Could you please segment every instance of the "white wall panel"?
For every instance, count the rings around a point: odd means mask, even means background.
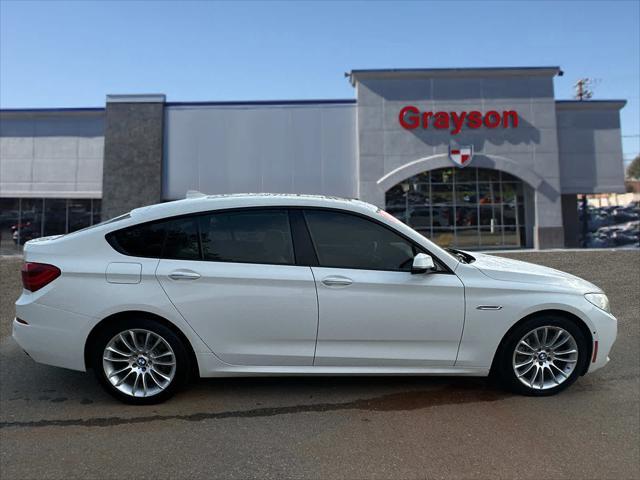
[[[194,105],[168,106],[165,110],[165,139],[163,185],[163,199],[183,198],[187,190],[197,190],[210,194],[251,192],[311,193],[355,197],[357,187],[357,166],[355,104],[308,104],[304,105]]]
[[[5,111],[0,113],[0,197],[32,197],[97,198],[101,197],[104,138],[104,113],[100,111],[53,111],[21,111],[17,112]]]

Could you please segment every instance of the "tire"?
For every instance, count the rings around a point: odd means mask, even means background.
[[[98,380],[108,393],[124,403],[139,405],[146,405],[160,403],[170,398],[186,383],[190,369],[189,355],[183,342],[172,330],[160,323],[146,316],[117,319],[100,331],[92,345],[91,364]]]
[[[585,369],[589,360],[589,343],[579,326],[563,316],[550,314],[533,317],[518,325],[503,341],[497,359],[497,373],[502,384],[515,393],[530,396],[548,396],[556,394],[573,384]]]

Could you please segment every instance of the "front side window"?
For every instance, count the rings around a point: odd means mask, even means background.
[[[200,235],[202,247],[203,259],[207,261],[216,261],[291,265],[295,264],[293,247],[288,212],[284,210],[247,210],[243,211],[207,214],[200,217]]]
[[[305,210],[305,217],[318,258],[320,266],[327,267],[395,271],[410,271],[415,252],[414,246],[409,242],[388,228],[358,216],[340,212],[320,210]]]

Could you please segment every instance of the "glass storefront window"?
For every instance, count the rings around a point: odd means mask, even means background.
[[[434,205],[453,205],[453,185],[441,184],[431,184],[431,198]]]
[[[422,206],[426,206],[430,205],[430,198],[428,184],[426,189],[417,191],[412,189],[407,193],[408,200],[410,205]],[[405,204],[404,200],[402,203]]]
[[[513,183],[503,183],[502,186],[503,202],[509,204],[515,204],[518,194],[518,185]]]
[[[45,236],[58,235],[67,233],[67,199],[45,199],[44,204],[44,222],[43,235]]]
[[[516,246],[516,247],[521,245],[520,232],[521,229],[514,227],[505,227],[504,229],[503,244],[506,246]]]
[[[387,203],[393,205],[399,205],[405,203],[404,193],[401,186],[397,185],[387,192]]]
[[[463,204],[476,204],[478,200],[477,187],[475,183],[473,184],[456,184],[455,200],[458,205]]]
[[[18,244],[23,245],[29,240],[43,236],[42,231],[42,220],[44,203],[44,199],[41,198],[31,199],[21,199],[21,212],[18,235]]]
[[[470,169],[460,169],[455,172],[455,178],[456,184],[469,183],[473,183],[473,184],[477,183],[477,169],[472,168]]]
[[[453,183],[454,169],[452,168],[445,168],[431,171],[431,183]]]
[[[432,209],[433,215],[433,227],[446,227],[453,226],[454,222],[453,217],[453,207],[438,207],[434,206]]]
[[[92,202],[92,224],[96,224],[101,222],[101,199],[93,199]]]
[[[478,232],[477,228],[461,227],[463,228],[456,228],[456,237],[455,246],[459,248],[464,249],[474,248],[478,246],[479,238]]]
[[[411,178],[417,182],[425,183],[428,184],[430,181],[430,173],[428,170],[427,172],[423,172]]]
[[[442,247],[452,247],[454,243],[454,235],[452,230],[448,229],[434,228],[433,231],[433,235],[431,239],[433,241],[438,245]]]
[[[465,206],[461,207],[456,207],[456,226],[465,227],[477,226],[478,222],[478,210],[476,206]]]
[[[500,171],[488,169],[478,169],[478,181],[485,181],[496,182],[500,181]]]
[[[494,170],[467,167],[463,169],[444,168],[422,173],[405,180],[388,191],[386,195],[386,207],[388,212],[442,246],[454,246],[465,249],[483,248],[516,247],[524,245],[524,225],[523,184],[514,176]]]
[[[503,205],[503,225],[517,225],[518,221],[516,215],[517,211],[515,207],[510,205]]]
[[[423,227],[430,228],[431,224],[431,208],[428,206],[416,206],[410,211],[410,215],[409,219],[410,223],[416,227]]]
[[[480,232],[481,247],[497,247],[503,245],[502,232],[502,228],[481,227]]]
[[[501,181],[504,182],[513,182],[520,183],[520,180],[516,177],[510,174],[505,172],[501,172]]]
[[[68,231],[70,232],[85,228],[92,225],[92,200],[88,199],[70,199],[68,205]]]
[[[478,183],[479,197],[479,204],[490,204],[497,203],[497,200],[500,196],[500,188],[498,183]]]
[[[101,203],[100,199],[83,199],[4,198],[0,200],[0,254],[16,254],[21,252],[23,246],[27,241],[43,236],[65,234],[100,222],[101,217],[100,213]]]
[[[499,225],[502,223],[500,217],[500,206],[492,205],[483,205],[479,207],[480,213],[480,225],[485,225],[489,226],[494,225]]]
[[[18,233],[19,214],[20,210],[19,199],[15,198],[0,198],[0,254],[9,255],[19,252],[18,241],[17,237]]]

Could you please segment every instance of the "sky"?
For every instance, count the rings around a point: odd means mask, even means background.
[[[104,1],[40,2],[0,0],[0,108],[80,107],[104,106],[106,93],[165,93],[169,101],[353,98],[355,92],[343,75],[352,69],[511,66],[560,66],[566,74],[555,79],[556,99],[572,98],[574,82],[582,77],[594,78],[594,99],[626,99],[628,103],[621,113],[624,157],[629,160],[640,152],[640,1],[529,1],[368,2],[328,1],[322,2]]]

